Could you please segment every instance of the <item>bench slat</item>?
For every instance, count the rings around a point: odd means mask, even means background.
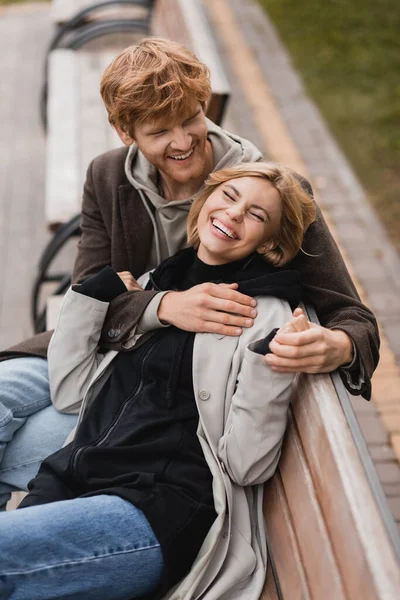
[[[95,0],[52,0],[51,7],[51,21],[58,25],[61,25],[68,21],[78,13],[87,8],[96,4]],[[121,5],[98,10],[95,13],[96,20],[106,18],[110,19],[117,18],[130,18],[132,19],[145,17],[148,11],[145,7],[135,6]]]
[[[292,600],[311,600],[303,565],[301,561],[298,543],[291,517],[279,470],[272,479],[268,481],[265,487],[263,511],[266,518],[266,526],[275,564],[277,570],[283,597]],[[269,585],[267,573],[266,587]],[[284,568],[284,575],[279,577],[282,572]]]
[[[80,116],[80,128],[82,152],[81,178],[82,186],[88,165],[93,158],[111,149],[123,145],[118,136],[109,124],[107,114],[99,93],[99,85],[101,74],[114,57],[114,53],[108,52],[93,53],[89,52],[81,52],[75,56],[79,66],[80,84],[79,88],[82,108]]]
[[[193,51],[199,59],[209,67],[211,80],[212,96],[207,109],[207,116],[216,123],[220,124],[226,104],[231,93],[230,86],[225,74],[214,40],[201,3],[197,0],[158,0],[153,12],[152,25],[152,31],[154,35],[169,38],[181,43]]]
[[[82,185],[80,173],[81,151],[79,141],[80,117],[79,118],[80,106],[79,97],[77,91],[79,84],[79,74],[78,65],[73,52],[64,50],[56,50],[49,56],[49,79],[51,83],[49,87],[48,106],[48,124],[45,209],[46,221],[51,227],[67,221],[75,215],[80,204],[77,200],[80,196],[82,191]]]
[[[80,211],[83,185],[88,165],[93,158],[104,152],[121,146],[122,142],[109,124],[106,111],[102,102],[99,91],[100,78],[105,68],[113,59],[115,52],[110,51],[96,52],[76,51],[65,49],[57,49],[51,53],[49,65],[50,82],[48,104],[48,130],[46,186],[46,222],[51,229],[55,229],[60,223],[67,222]]]
[[[334,600],[345,597],[340,575],[324,520],[315,491],[304,451],[293,419],[289,413],[289,427],[286,446],[280,461],[279,469],[292,521],[294,525],[302,564],[308,582],[311,598],[322,598],[326,600]]]

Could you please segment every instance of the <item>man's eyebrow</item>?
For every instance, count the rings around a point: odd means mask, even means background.
[[[202,109],[200,107],[198,110],[186,119],[184,120],[184,124],[185,123],[191,120],[197,116],[198,115],[199,115]]]

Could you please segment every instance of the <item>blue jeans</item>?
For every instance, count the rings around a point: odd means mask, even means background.
[[[0,599],[5,600],[51,600],[55,599],[76,600],[130,600],[151,592],[160,583],[163,567],[162,555],[159,543],[143,513],[128,502],[116,496],[101,495],[58,502],[7,512],[0,514]]]
[[[27,489],[27,484],[36,474],[43,459],[60,448],[77,421],[77,416],[59,413],[51,404],[50,397],[47,362],[44,358],[19,358],[0,362],[0,510],[3,510],[13,491]]]

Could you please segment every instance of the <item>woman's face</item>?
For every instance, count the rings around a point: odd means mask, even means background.
[[[197,226],[200,240],[198,251],[199,258],[207,264],[223,264],[244,258],[256,250],[262,253],[275,246],[275,235],[279,228],[282,210],[280,197],[278,192],[268,180],[260,177],[242,177],[227,181],[214,190],[204,204],[199,214]]]

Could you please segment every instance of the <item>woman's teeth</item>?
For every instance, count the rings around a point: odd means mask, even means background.
[[[217,219],[213,219],[212,222],[213,226],[220,231],[230,238],[233,239],[237,239],[237,235]]]
[[[169,158],[171,158],[175,160],[184,160],[190,156],[193,152],[194,148],[192,148],[185,154],[174,156],[169,156]]]

